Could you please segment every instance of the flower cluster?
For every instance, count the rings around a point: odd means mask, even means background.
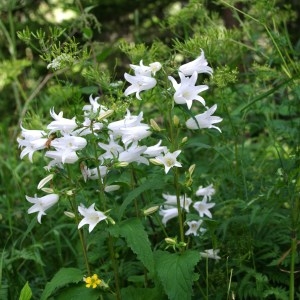
[[[128,165],[133,163],[148,166],[150,161],[157,165],[163,166],[166,174],[173,168],[182,167],[179,157],[182,152],[182,149],[172,149],[172,151],[159,140],[154,145],[147,139],[152,133],[152,127],[143,122],[143,111],[133,114],[128,108],[124,117],[111,120],[114,111],[99,103],[100,98],[90,95],[89,104],[82,106],[82,115],[66,119],[62,111],[57,114],[53,107],[49,112],[53,120],[43,129],[35,130],[26,129],[21,124],[21,136],[17,139],[19,146],[22,150],[20,155],[21,159],[28,155],[29,160],[33,163],[33,154],[37,151],[43,151],[44,155],[49,161],[45,168],[52,175],[42,180],[38,188],[49,194],[41,197],[25,197],[33,206],[29,208],[28,213],[38,213],[37,217],[39,224],[46,211],[60,200],[61,193],[56,192],[51,188],[42,187],[68,165],[78,163],[80,168],[83,181],[98,180],[103,184],[104,192],[112,192],[119,188],[118,184],[106,185],[105,177],[115,168]],[[220,129],[212,124],[222,122],[221,117],[211,116],[217,108],[216,104],[209,108],[205,107],[206,101],[198,94],[208,89],[208,85],[196,85],[199,73],[205,73],[212,75],[213,71],[206,61],[203,50],[199,58],[182,66],[178,70],[180,84],[172,76],[168,76],[175,90],[173,99],[176,104],[185,105],[190,110],[194,101],[198,101],[206,108],[205,112],[187,120],[186,127],[190,129],[211,128]],[[158,62],[150,63],[147,67],[141,60],[139,65],[130,65],[135,75],[125,73],[124,77],[131,84],[123,93],[127,96],[135,93],[136,98],[141,100],[140,93],[153,88],[157,85],[157,80],[153,77],[163,66]],[[90,233],[98,223],[109,218],[105,213],[97,209],[96,203],[88,203],[87,207],[81,203],[77,206],[77,211],[82,217],[78,224],[78,228],[88,224]],[[211,185],[203,190],[199,189],[195,195],[203,196],[203,200],[193,203],[193,207],[199,214],[200,218],[206,217],[212,218],[209,209],[215,205],[209,202],[214,190]],[[176,206],[177,200],[176,196],[164,194],[166,202],[160,213],[163,217],[163,223],[178,215],[178,210]],[[196,234],[202,223],[201,220],[186,222],[190,227],[186,234]],[[179,198],[182,209],[189,213],[189,207],[192,203],[191,199],[184,195]],[[90,153],[97,153],[91,159]]]
[[[203,196],[203,199],[201,201],[197,201],[193,203],[192,199],[185,195],[179,196],[180,207],[187,213],[191,212],[190,211],[191,204],[195,210],[199,215],[199,220],[194,220],[186,222],[189,227],[185,234],[190,235],[198,236],[200,232],[205,232],[205,229],[201,227],[203,220],[204,216],[212,219],[212,215],[210,209],[214,207],[215,203],[210,202],[211,196],[216,192],[212,184],[204,188],[201,185],[196,192],[196,196]],[[177,217],[179,213],[177,207],[177,195],[172,195],[162,194],[165,201],[161,207],[159,213],[163,217],[162,221],[165,226],[168,221],[173,218]]]

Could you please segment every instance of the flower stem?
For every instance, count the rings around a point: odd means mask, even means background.
[[[178,217],[180,236],[180,240],[183,244],[184,242],[184,236],[183,221],[183,217],[181,205],[180,200],[180,194],[178,174],[178,169],[176,168],[174,168],[174,184],[176,192],[176,196],[178,213]]]
[[[295,275],[294,277],[295,271],[295,258],[297,247],[297,245],[296,234],[294,230],[292,231],[291,246],[291,258],[290,269],[290,273],[289,292],[289,300],[294,300],[295,288]]]

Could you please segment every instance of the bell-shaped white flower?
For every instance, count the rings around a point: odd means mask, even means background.
[[[81,137],[66,135],[59,138],[54,139],[51,143],[51,146],[55,148],[61,155],[61,162],[64,163],[69,156],[71,154],[75,152],[76,151],[83,149],[87,144],[87,142],[85,138]]]
[[[129,163],[133,162],[142,163],[148,165],[149,165],[149,162],[145,157],[141,156],[146,150],[148,148],[145,146],[138,146],[136,142],[134,142],[130,147],[123,151],[119,153],[119,157],[118,158],[119,162],[125,162]]]
[[[158,62],[150,63],[149,66],[146,66],[144,65],[142,59],[140,62],[140,65],[136,65],[130,64],[131,69],[135,70],[134,71],[134,74],[138,76],[139,75],[151,77],[152,73],[154,76],[158,70],[159,71],[161,68],[162,67],[160,63]]]
[[[188,109],[190,109],[194,100],[201,102],[205,107],[205,100],[200,96],[198,94],[208,89],[208,85],[199,85],[197,86],[195,85],[197,80],[198,75],[197,72],[194,72],[191,77],[185,77],[183,73],[179,72],[180,80],[181,78],[181,83],[178,84],[175,79],[171,76],[167,76],[172,83],[175,90],[174,99],[175,103],[180,104],[187,104]]]
[[[47,138],[45,138],[46,134],[47,133],[41,130],[31,130],[25,129],[21,124],[21,130],[22,128],[21,134],[22,138],[17,138],[17,141],[19,145],[19,148],[23,148],[20,154],[20,158],[23,159],[27,154],[29,159],[32,162],[33,155],[35,151],[39,150],[44,149],[46,148]]]
[[[160,146],[162,141],[160,140],[156,145],[147,147],[147,149],[144,153],[144,155],[147,155],[149,157],[155,157],[161,155],[163,153],[167,152],[167,147],[165,146]]]
[[[138,75],[133,76],[127,73],[125,73],[124,75],[125,79],[132,85],[125,90],[124,95],[127,96],[133,93],[137,93],[136,94],[137,99],[141,100],[140,93],[142,91],[148,90],[153,88],[156,84],[157,83],[155,79],[151,77],[148,76]]]
[[[209,249],[207,250],[203,250],[206,252],[200,252],[200,256],[205,258],[209,258],[217,260],[221,259],[221,258],[218,254],[220,250],[218,249]]]
[[[212,218],[212,213],[211,215],[210,209],[215,206],[215,203],[207,203],[207,199],[203,199],[202,201],[198,201],[193,204],[193,206],[198,213],[201,218],[205,215],[210,218]]]
[[[213,184],[208,185],[210,186],[205,187],[199,186],[199,187],[195,194],[197,195],[195,196],[202,196],[205,198],[203,198],[204,200],[208,199],[210,201],[212,196],[215,194],[215,189],[213,188]]]
[[[74,116],[72,119],[63,118],[63,112],[61,112],[58,114],[55,113],[54,109],[53,107],[50,111],[50,114],[55,121],[52,121],[47,127],[50,131],[50,133],[57,131],[61,131],[63,133],[71,133],[77,126],[76,121]]]
[[[173,207],[177,206],[177,196],[175,195],[163,194],[163,198],[166,200],[163,205],[165,207],[169,208],[173,206]],[[189,212],[189,206],[191,205],[192,201],[193,200],[185,195],[181,195],[179,198],[180,206],[185,209],[186,212]]]
[[[80,214],[84,217],[80,222],[78,225],[78,228],[80,228],[85,225],[88,224],[89,226],[89,232],[91,232],[99,222],[106,219],[107,217],[104,213],[100,211],[96,211],[94,207],[95,205],[95,203],[92,204],[92,205],[87,208],[82,204],[78,207],[78,210]]]
[[[116,142],[113,135],[110,135],[109,138],[109,142],[110,143],[106,144],[100,142],[98,143],[99,147],[106,151],[106,152],[102,154],[99,158],[99,160],[106,159],[110,159],[117,158],[120,152],[124,151],[124,148]]]
[[[158,156],[155,158],[157,161],[165,166],[165,173],[167,174],[169,170],[173,167],[182,167],[181,163],[177,161],[177,157],[181,152],[181,150],[179,150],[172,152],[168,152],[163,155]]]
[[[212,114],[216,111],[217,107],[217,105],[216,104],[203,113],[197,115],[193,118],[188,119],[186,123],[187,128],[195,130],[198,129],[209,128],[214,128],[221,132],[220,128],[216,126],[213,125],[213,124],[221,122],[223,119],[217,116],[212,116]]]
[[[212,76],[213,70],[212,68],[208,66],[208,63],[206,59],[205,58],[204,52],[201,48],[201,55],[194,60],[181,66],[180,65],[179,71],[183,73],[185,76],[189,76],[193,74],[194,72],[201,73],[207,73]]]
[[[50,161],[46,168],[49,171],[52,167],[57,166],[60,168],[63,168],[63,164],[72,164],[76,162],[79,158],[75,151],[68,151],[66,154],[66,151],[62,150],[53,151],[51,150],[45,153],[45,157],[51,158],[53,160],[51,161]]]
[[[162,223],[163,223],[165,227],[166,225],[166,224],[169,220],[174,218],[178,216],[178,209],[176,208],[169,208],[167,209],[160,209],[159,214],[163,217],[162,219]]]
[[[199,232],[204,232],[207,230],[201,227],[203,221],[201,220],[197,221],[193,220],[194,221],[188,221],[186,222],[189,227],[189,228],[185,233],[185,235],[191,235],[198,236],[199,234]]]
[[[99,173],[100,171],[100,177],[103,178],[107,175],[108,171],[108,168],[105,166],[101,166],[94,168],[89,168],[85,165],[81,165],[81,172],[85,182],[90,179],[90,180],[94,180],[99,179]],[[98,170],[99,167],[99,171]]]
[[[59,199],[59,196],[56,194],[50,194],[42,197],[37,197],[37,195],[33,196],[35,197],[30,197],[26,195],[26,199],[31,203],[33,203],[33,206],[28,209],[28,214],[38,212],[37,219],[40,224],[41,222],[41,217],[44,215],[46,215],[45,211],[57,203]]]

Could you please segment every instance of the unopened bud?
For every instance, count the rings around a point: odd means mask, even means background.
[[[75,214],[71,212],[67,211],[64,211],[64,213],[67,217],[71,218],[75,218]]]
[[[48,182],[52,180],[54,176],[54,174],[51,174],[47,176],[40,181],[37,187],[37,189],[40,189],[45,186]]]
[[[149,160],[152,164],[157,165],[161,165],[162,163],[161,162],[154,158],[150,158]]]
[[[42,188],[41,190],[45,192],[46,193],[50,194],[54,193],[54,190],[51,188]]]
[[[127,162],[119,162],[114,165],[117,167],[126,167],[130,164]]]
[[[65,193],[69,196],[72,196],[74,194],[72,190],[69,190]]]
[[[104,189],[104,191],[109,193],[110,192],[115,191],[119,189],[120,189],[120,185],[108,185],[110,186],[106,186]]]
[[[110,116],[114,113],[114,110],[108,110],[103,113],[98,117],[98,121],[100,121]]]
[[[190,175],[190,177],[193,173],[195,169],[195,166],[197,165],[193,164],[189,167],[188,171]]]
[[[183,144],[187,142],[188,138],[186,137],[184,137],[181,142]]]
[[[172,239],[173,238],[165,238],[165,242],[170,245],[176,245],[177,243],[177,242],[176,238]]]
[[[180,121],[181,120],[177,117],[179,116],[174,115],[173,118],[173,122],[176,127],[179,125]]]
[[[158,131],[158,132],[162,130],[159,126],[154,119],[150,119],[150,124],[154,131]]]
[[[146,216],[150,215],[156,212],[159,208],[159,206],[154,206],[152,207],[151,207],[143,211],[143,214]]]

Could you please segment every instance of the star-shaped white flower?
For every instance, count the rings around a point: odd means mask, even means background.
[[[168,152],[163,155],[158,156],[155,158],[157,161],[165,166],[165,173],[167,174],[169,170],[173,167],[182,167],[181,163],[176,160],[177,156],[181,153],[181,150],[179,150],[172,152]]]
[[[206,252],[200,252],[200,256],[205,258],[209,258],[217,260],[221,259],[221,258],[218,254],[220,250],[218,249],[209,249],[207,250],[203,250]]]
[[[137,93],[136,94],[137,99],[141,100],[140,93],[142,91],[148,90],[153,88],[156,84],[157,83],[156,79],[152,78],[152,77],[140,75],[136,75],[134,76],[127,73],[125,73],[124,76],[126,80],[130,83],[131,83],[131,86],[130,86],[125,90],[124,95],[127,96],[133,93]]]
[[[88,224],[89,226],[89,232],[91,232],[99,222],[106,219],[107,217],[104,213],[100,211],[96,211],[94,207],[95,205],[95,203],[92,204],[92,205],[87,208],[82,204],[79,207],[78,205],[78,210],[80,214],[84,217],[80,222],[78,225],[78,228],[80,228],[84,225]]]
[[[59,198],[60,197],[56,194],[49,194],[42,197],[37,197],[37,195],[33,196],[35,197],[30,197],[26,195],[26,199],[31,203],[33,203],[33,206],[28,209],[28,214],[38,212],[37,219],[40,224],[41,222],[41,217],[47,214],[44,212],[58,202]]]
[[[198,129],[209,128],[214,128],[221,132],[220,128],[216,126],[212,125],[212,124],[221,122],[223,119],[217,116],[212,116],[212,114],[216,111],[217,107],[217,105],[215,104],[205,112],[197,115],[193,118],[188,119],[186,123],[187,128],[195,130]]]
[[[194,236],[198,236],[199,234],[199,230],[200,232],[204,232],[207,231],[203,228],[200,228],[203,221],[201,220],[197,221],[193,220],[194,221],[188,221],[186,222],[189,227],[189,228],[185,233],[185,235],[189,235],[193,234]]]
[[[208,63],[206,59],[205,58],[204,52],[201,48],[201,55],[194,60],[181,66],[179,69],[180,73],[181,72],[186,76],[188,76],[192,75],[195,71],[198,73],[207,73],[212,76],[213,70],[212,68],[208,66]]]
[[[208,210],[215,206],[215,203],[207,203],[207,201],[205,198],[204,200],[195,202],[193,205],[193,206],[197,211],[198,212],[200,217],[202,218],[205,215],[210,218],[212,218],[212,215],[210,211]]]
[[[77,126],[76,121],[74,116],[72,119],[68,119],[63,117],[63,112],[61,112],[58,114],[55,113],[54,109],[53,107],[50,111],[50,114],[54,120],[46,127],[50,130],[50,133],[49,134],[56,131],[60,131],[63,133],[71,133]]]
[[[180,104],[187,104],[188,109],[190,109],[194,100],[201,102],[205,107],[205,101],[202,97],[198,95],[199,93],[208,89],[208,85],[199,85],[197,86],[195,85],[197,80],[198,75],[197,72],[194,72],[191,77],[185,77],[183,73],[179,71],[180,80],[181,78],[181,82],[179,85],[176,81],[172,76],[168,76],[169,79],[172,83],[175,90],[174,99],[175,103]]]

